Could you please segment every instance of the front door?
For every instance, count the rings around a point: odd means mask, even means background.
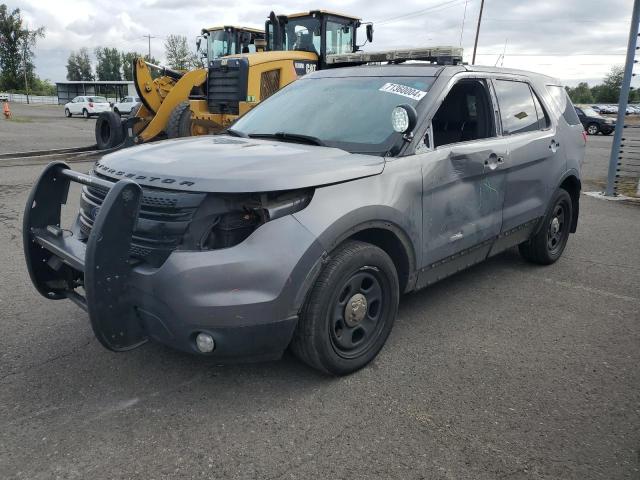
[[[419,287],[425,286],[469,265],[483,260],[487,255],[493,242],[500,232],[502,219],[502,208],[505,190],[505,168],[509,160],[507,142],[504,138],[497,136],[496,113],[486,80],[468,78],[459,81],[452,86],[432,121],[432,150],[423,155],[423,263],[419,278]]]

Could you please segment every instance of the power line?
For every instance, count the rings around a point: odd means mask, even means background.
[[[437,5],[433,5],[429,7],[419,10],[407,13],[386,19],[383,19],[372,22],[377,25],[381,25],[390,23],[407,18],[412,17],[419,16],[438,10],[442,10],[456,6],[462,5],[467,1],[474,1],[472,0],[450,0]]]
[[[511,53],[510,51],[510,56],[557,56],[561,57],[580,56],[625,56],[625,53],[613,53],[609,52],[593,53]],[[490,53],[477,53],[477,55],[488,56],[500,55],[500,52],[494,53]]]

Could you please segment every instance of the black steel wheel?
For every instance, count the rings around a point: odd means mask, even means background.
[[[344,358],[356,358],[364,353],[373,344],[380,333],[384,325],[380,320],[389,298],[384,298],[382,285],[385,281],[379,274],[377,269],[364,267],[354,273],[344,281],[342,287],[337,289],[332,302],[333,308],[328,326],[332,346],[337,354]]]
[[[524,258],[534,263],[546,265],[553,263],[559,259],[565,248],[569,237],[572,221],[573,210],[571,198],[567,191],[563,189],[558,189],[552,199],[551,207],[545,217],[542,224],[535,234],[527,241],[523,243],[519,247],[519,251]]]
[[[348,241],[336,248],[316,281],[301,313],[297,329],[290,348],[302,361],[319,370],[336,375],[344,375],[362,368],[376,356],[386,341],[396,316],[399,296],[399,288],[396,268],[390,257],[382,250],[374,245],[357,241]]]

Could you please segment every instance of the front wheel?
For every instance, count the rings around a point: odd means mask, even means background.
[[[573,217],[573,213],[571,197],[565,189],[558,189],[553,198],[551,203],[551,207],[544,219],[541,228],[529,240],[519,245],[519,251],[524,258],[531,262],[544,265],[552,264],[560,258],[566,246],[570,232]]]
[[[587,133],[590,135],[597,135],[597,134],[599,131],[600,130],[598,125],[596,123],[592,123],[587,126]]]
[[[190,101],[185,101],[178,104],[171,113],[167,122],[166,133],[168,138],[175,138],[188,137],[194,134],[192,126],[192,119],[190,105]]]
[[[69,109],[67,108],[66,107],[64,112],[66,117],[69,118],[72,116],[72,115]]]
[[[399,297],[399,284],[396,268],[390,257],[381,249],[373,245],[358,241],[348,241],[336,248],[317,280],[305,304],[290,348],[298,358],[312,367],[333,375],[343,375],[351,373],[367,365],[381,350],[390,332],[397,313]]]

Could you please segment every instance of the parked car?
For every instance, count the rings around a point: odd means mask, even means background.
[[[355,371],[370,362],[382,348],[393,326],[401,293],[415,291],[516,245],[528,261],[545,265],[558,261],[578,223],[581,166],[587,137],[561,83],[546,76],[507,69],[461,65],[409,64],[350,67],[322,70],[302,77],[250,110],[222,135],[182,138],[138,146],[104,156],[87,176],[57,162],[46,168],[27,201],[23,232],[26,258],[32,280],[42,295],[49,299],[68,298],[87,309],[93,329],[101,343],[112,350],[129,350],[151,339],[188,352],[225,360],[275,358],[289,346],[301,360],[322,371],[340,375]],[[71,180],[84,184],[77,220],[70,233],[60,228],[60,204]],[[493,277],[492,290],[508,292],[519,287]]]
[[[592,108],[587,106],[576,106],[575,110],[586,132],[590,135],[596,135],[600,133],[607,135],[611,134],[615,129],[615,121],[611,119],[602,116]]]
[[[113,105],[113,111],[118,114],[122,115],[123,114],[130,114],[133,108],[138,105],[141,101],[139,97],[135,96],[125,96],[118,102]]]
[[[595,111],[599,113],[605,113],[602,111],[602,107],[597,105],[591,105],[591,108]]]
[[[0,93],[0,102],[7,101],[9,101],[9,94],[7,93]]]
[[[102,112],[111,110],[111,106],[105,97],[99,96],[78,96],[64,106],[65,117],[70,117],[75,114],[81,115],[86,118],[93,116],[98,115]]]

